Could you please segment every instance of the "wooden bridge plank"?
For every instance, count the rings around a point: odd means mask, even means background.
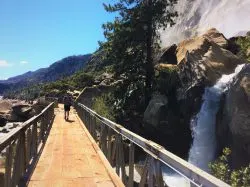
[[[109,187],[116,186],[124,186],[116,175],[111,166],[106,166],[108,162],[103,160],[105,159],[97,145],[82,125],[74,111],[70,113],[70,122],[64,121],[63,115],[63,109],[62,105],[59,105],[59,109],[54,113],[56,114],[51,131],[41,156],[33,173],[29,182],[28,186],[42,186],[46,187],[51,186],[96,186],[101,187],[105,186]]]

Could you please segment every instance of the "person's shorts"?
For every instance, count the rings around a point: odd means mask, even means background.
[[[66,111],[70,111],[70,105],[64,105],[64,110]]]

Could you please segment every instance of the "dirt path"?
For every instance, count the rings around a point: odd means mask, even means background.
[[[70,112],[70,122],[66,122],[63,118],[63,108],[60,104],[59,107],[55,112],[55,119],[49,136],[41,156],[30,180],[28,186],[49,187],[64,187],[68,186],[77,187],[107,186],[107,187],[118,186],[124,186],[94,141],[86,129],[82,124],[74,110]]]

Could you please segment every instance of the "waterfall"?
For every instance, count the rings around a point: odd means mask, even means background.
[[[216,119],[216,115],[218,111],[222,93],[227,90],[228,86],[232,82],[234,77],[240,72],[244,65],[242,64],[237,66],[234,73],[227,75],[223,75],[217,82],[214,86],[205,88],[205,92],[203,95],[203,103],[199,112],[191,121],[191,127],[193,139],[193,143],[189,153],[189,157],[188,161],[198,167],[208,172],[208,166],[209,162],[213,161],[215,156],[216,146],[216,138],[215,129]]]
[[[244,65],[242,64],[237,66],[234,73],[227,75],[223,75],[217,82],[214,86],[205,88],[205,91],[203,95],[203,102],[201,108],[199,112],[196,116],[191,119],[190,125],[192,132],[193,139],[193,143],[190,150],[188,162],[200,168],[205,171],[209,172],[208,164],[215,159],[216,143],[215,127],[216,119],[216,115],[218,111],[221,98],[222,94],[227,90],[229,85],[232,83],[234,77],[240,72]],[[164,179],[167,184],[171,187],[176,187],[174,186],[183,187],[190,187],[190,183],[184,178],[182,176],[175,173],[168,168],[164,168]]]
[[[250,31],[249,19],[250,21],[250,1],[248,0],[190,0],[180,0],[175,7],[179,15],[175,21],[176,23],[174,26],[165,30],[160,30],[160,33],[163,46],[168,46],[174,43],[178,43],[183,40],[194,36],[203,34],[207,30],[212,27],[214,27],[224,34],[227,37],[231,37],[238,34],[241,31]]]

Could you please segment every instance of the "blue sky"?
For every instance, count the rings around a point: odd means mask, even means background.
[[[98,47],[98,40],[104,40],[101,24],[113,19],[115,16],[104,11],[102,4],[104,2],[114,2],[111,0],[40,0],[0,0],[0,79],[5,79],[32,70],[32,71],[42,67],[46,67],[56,61],[68,56],[90,53],[94,52]]]

